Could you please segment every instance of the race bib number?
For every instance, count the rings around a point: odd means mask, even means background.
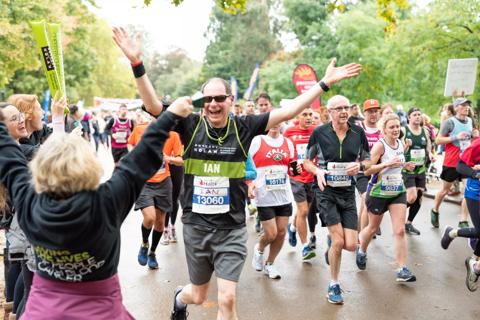
[[[193,182],[192,211],[196,213],[207,214],[221,214],[228,213],[230,209],[229,186],[229,179],[226,177],[209,177],[195,176]]]
[[[123,132],[125,131],[121,132],[116,132],[116,138],[117,136],[116,141],[118,143],[127,143],[127,132]]]
[[[346,187],[351,186],[352,178],[346,172],[347,166],[351,163],[341,163],[331,162],[327,164],[327,171],[329,171],[329,174],[325,176],[327,185],[333,187]]]
[[[298,144],[296,145],[297,157],[297,161],[299,164],[303,164],[306,158],[306,154],[307,144]]]
[[[465,140],[461,140],[459,141],[460,149],[461,154],[465,149],[469,147],[471,143],[471,140],[469,139]]]
[[[383,195],[388,196],[393,196],[397,195],[403,191],[403,182],[402,175],[400,174],[392,174],[388,175],[384,175],[382,176],[381,185],[381,189],[380,193]]]
[[[411,149],[410,151],[411,161],[415,163],[416,166],[421,166],[425,164],[425,149]]]
[[[287,175],[286,173],[278,172],[274,172],[270,173],[265,173],[265,188],[267,191],[280,190],[285,190],[287,187]]]

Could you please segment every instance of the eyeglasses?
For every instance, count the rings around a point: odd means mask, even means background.
[[[17,114],[12,116],[9,120],[11,122],[20,122],[21,119],[25,120],[25,113],[19,113]]]
[[[219,95],[217,96],[204,96],[205,103],[210,103],[214,100],[216,101],[214,102],[220,103],[225,102],[225,100],[231,95]]]
[[[339,107],[331,108],[329,109],[332,110],[333,110],[337,112],[348,111],[350,108],[350,106],[337,106]]]

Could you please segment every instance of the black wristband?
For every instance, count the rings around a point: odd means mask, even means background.
[[[140,64],[133,66],[132,65],[132,70],[134,74],[135,78],[139,78],[143,76],[146,73],[145,68],[143,64],[143,62],[140,63]]]
[[[327,92],[331,89],[324,83],[326,82],[323,82],[322,80],[318,82],[319,85],[324,92]]]

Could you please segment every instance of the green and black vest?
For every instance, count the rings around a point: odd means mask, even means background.
[[[184,185],[184,211],[195,216],[195,220],[200,219],[212,226],[231,228],[232,225],[245,225],[245,201],[247,194],[247,188],[245,182],[245,177],[247,153],[240,140],[236,123],[233,118],[229,118],[226,130],[220,138],[213,137],[208,130],[208,125],[205,117],[200,117],[192,136],[186,147],[183,155],[185,172]]]
[[[405,154],[405,161],[407,162],[411,161],[415,162],[416,166],[413,171],[403,170],[402,173],[413,174],[419,174],[424,173],[426,169],[425,165],[426,161],[429,156],[427,150],[427,143],[428,139],[425,133],[425,130],[422,126],[420,135],[415,135],[406,125],[405,139],[411,139],[412,143],[409,149]]]

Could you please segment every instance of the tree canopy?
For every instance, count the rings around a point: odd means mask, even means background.
[[[408,107],[414,105],[420,107],[432,116],[437,117],[439,106],[451,100],[443,95],[448,59],[480,57],[480,44],[479,1],[459,0],[433,0],[424,8],[406,7],[403,0],[363,0],[359,1],[309,0],[264,0],[260,1],[218,1],[211,14],[206,37],[210,40],[203,62],[194,61],[180,48],[161,54],[146,46],[144,61],[158,95],[182,96],[194,93],[208,77],[216,76],[228,79],[232,76],[237,77],[240,93],[246,89],[255,64],[260,63],[260,78],[255,95],[264,90],[272,96],[274,104],[278,105],[281,99],[296,97],[296,91],[291,80],[295,66],[302,63],[311,64],[320,79],[330,59],[336,56],[339,64],[358,62],[364,66],[362,76],[336,85],[322,100],[339,93],[358,103],[371,98]],[[93,96],[132,97],[136,94],[135,86],[128,66],[111,39],[111,32],[106,23],[91,13],[82,0],[45,0],[36,2],[24,0],[1,0],[0,21],[0,86],[7,94],[23,92],[41,94],[47,87],[40,65],[32,33],[27,21],[44,18],[48,21],[61,22],[67,91],[70,100],[84,99],[90,105]],[[389,27],[389,21],[378,15],[380,4],[391,7],[395,16],[393,29]],[[143,32],[145,45],[150,43],[148,31],[132,25],[130,30]],[[469,98],[476,103],[480,98],[478,90]],[[225,7],[237,8],[236,14],[225,13]],[[282,39],[287,34],[291,43]]]

